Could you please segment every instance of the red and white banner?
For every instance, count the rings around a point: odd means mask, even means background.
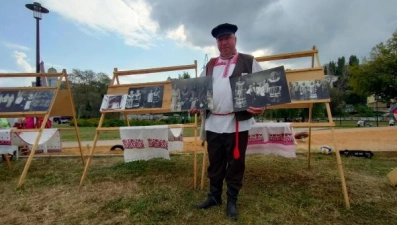
[[[162,125],[160,126],[150,126],[128,127],[120,127],[120,136],[123,144],[124,150],[124,161],[127,162],[141,160],[146,160],[154,158],[159,158],[170,159],[169,155],[168,146],[168,125]]]
[[[249,139],[246,154],[263,154],[267,155],[271,154],[278,155],[286,157],[296,157],[296,144],[293,133],[293,130],[290,123],[256,123],[249,131]]]
[[[28,146],[29,150],[32,149],[34,143],[37,137],[38,132],[11,132],[11,129],[0,129],[0,149],[13,149],[17,146]],[[61,152],[62,146],[59,131],[58,129],[44,129],[42,133],[41,137],[38,143],[38,148],[36,149],[36,153],[42,153]],[[13,145],[14,147],[9,147]]]

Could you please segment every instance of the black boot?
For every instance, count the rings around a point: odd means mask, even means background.
[[[239,191],[239,190],[228,185],[227,196],[228,198],[227,202],[226,213],[229,218],[233,220],[237,220],[238,218],[238,211],[236,201],[237,203],[237,198]]]
[[[205,209],[209,208],[213,206],[218,206],[222,204],[222,198],[221,200],[222,190],[222,184],[216,184],[218,185],[211,184],[210,187],[210,192],[208,195],[207,199],[203,202],[197,205],[197,209]]]
[[[238,219],[238,212],[237,205],[235,201],[232,201],[228,200],[227,203],[226,213],[229,218],[235,221]]]
[[[199,209],[206,209],[214,206],[218,206],[222,204],[221,200],[219,199],[213,198],[215,197],[208,196],[206,200],[205,201],[201,203],[196,206],[198,210]]]

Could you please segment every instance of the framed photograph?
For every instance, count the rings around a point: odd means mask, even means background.
[[[171,106],[171,111],[175,112],[182,111],[187,111],[192,108],[201,109],[213,109],[213,98],[212,81],[212,77],[197,77],[199,78],[181,79],[172,80]]]
[[[138,87],[130,88],[126,97],[126,100],[125,109],[152,108],[160,108],[162,107],[164,91],[164,86],[162,85],[160,86],[142,87]]]
[[[289,82],[289,86],[291,99],[293,101],[314,100],[324,99],[328,99],[330,98],[329,87],[329,83],[324,79],[316,79],[316,80],[294,81]]]
[[[13,91],[0,91],[0,112],[16,112],[12,110],[13,103],[14,104],[15,104],[19,91],[15,90],[16,91],[12,90]],[[21,99],[18,99],[18,103],[22,104],[22,101],[20,102]],[[22,111],[21,109],[20,111]]]
[[[117,95],[105,95],[102,102],[100,111],[107,110],[117,110],[124,109],[125,107],[126,101],[126,97],[128,96],[121,94]]]
[[[233,99],[234,111],[241,111],[246,110],[249,106],[256,107],[261,107],[289,103],[291,102],[290,94],[288,89],[288,85],[285,71],[283,66],[274,68],[250,74],[243,76],[233,77],[229,77],[232,90]]]
[[[55,94],[55,90],[38,90],[36,93],[35,97],[31,105],[30,111],[48,111],[49,108],[53,100]]]

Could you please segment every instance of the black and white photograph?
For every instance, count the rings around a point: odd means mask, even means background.
[[[330,97],[329,90],[329,86],[328,82],[324,79],[318,79],[316,80],[294,81],[289,82],[290,86],[290,90],[291,100],[294,101],[312,100],[325,99],[329,99]]]
[[[20,91],[0,91],[0,112],[13,112],[12,107],[18,95],[18,92]]]
[[[123,109],[125,108],[126,100],[126,95],[120,94],[118,95],[105,95],[102,102],[100,111],[105,110],[116,110]]]
[[[285,71],[283,66],[270,69],[250,74],[243,76],[233,77],[229,77],[232,90],[234,109],[234,111],[241,111],[245,110],[249,107],[263,107],[273,105],[283,104],[292,102],[289,94]]]
[[[149,108],[161,108],[162,106],[164,90],[164,86],[153,86],[149,87],[144,87],[130,88],[127,95],[125,109]]]
[[[180,111],[187,111],[192,108],[201,109],[212,109],[213,107],[212,77],[197,77],[199,78],[181,79],[172,80],[171,106],[171,111],[177,112]]]
[[[35,98],[35,96],[37,92],[36,90],[32,91],[33,90],[25,90],[23,91],[19,91],[18,95],[16,97],[12,106],[11,105],[11,110],[14,112],[29,111]]]
[[[31,105],[30,111],[47,111],[49,108],[53,100],[55,94],[55,90],[38,90],[33,101]]]

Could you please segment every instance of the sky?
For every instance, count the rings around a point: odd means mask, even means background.
[[[53,67],[59,72],[65,68],[69,74],[73,69],[88,70],[105,73],[111,77],[115,67],[119,70],[131,70],[191,64],[196,60],[199,74],[207,58],[218,56],[216,41],[211,35],[211,30],[220,23],[232,23],[238,25],[237,38],[237,51],[260,56],[308,50],[317,45],[322,65],[339,57],[355,55],[361,59],[369,56],[372,47],[389,39],[397,28],[397,2],[392,0],[276,0],[111,0],[39,0],[39,2],[51,12],[42,15],[40,23],[40,55],[46,69]],[[36,52],[36,22],[31,11],[24,6],[34,2],[19,0],[2,0],[0,10],[0,73],[35,72]],[[176,71],[167,73],[132,76],[122,79],[122,83],[139,83],[165,80],[169,76],[174,78],[185,71]],[[311,60],[302,60],[276,61],[261,64],[264,69],[282,65],[290,69],[309,66]],[[0,86],[30,86],[31,80],[2,79]],[[194,76],[194,71],[187,71]]]

